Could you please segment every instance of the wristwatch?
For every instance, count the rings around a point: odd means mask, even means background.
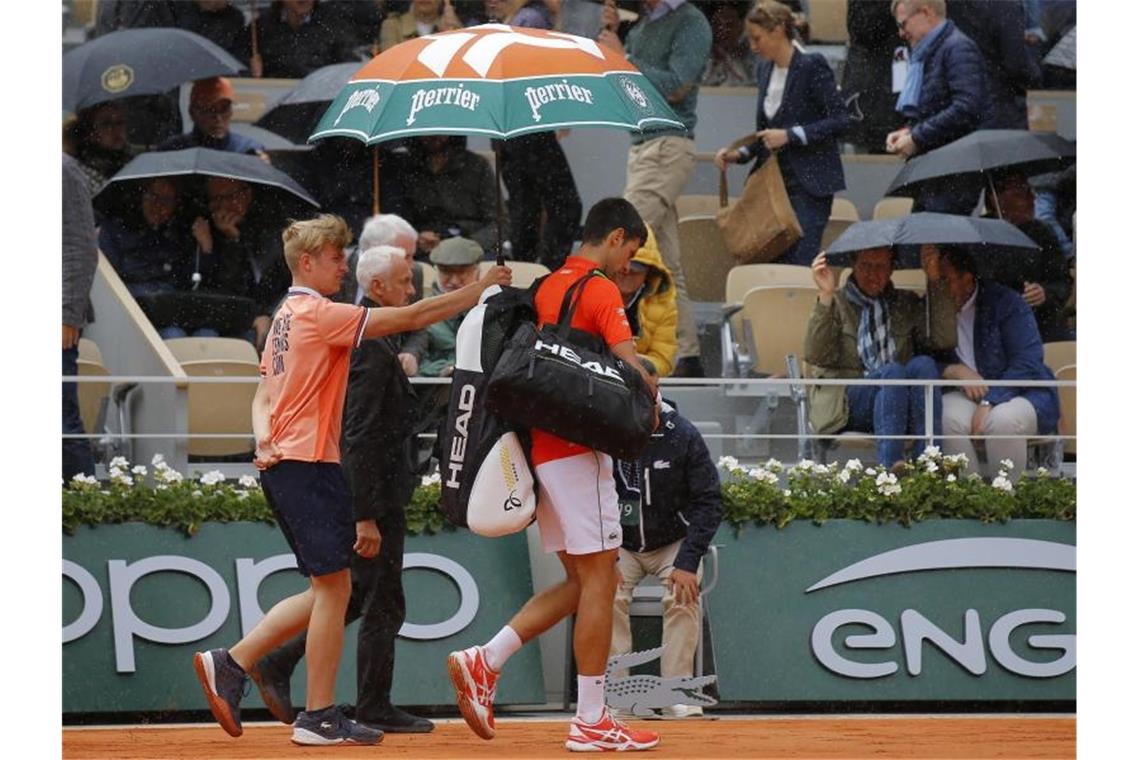
[[[989,401],[985,399],[984,399],[979,402],[980,407],[981,406],[986,407],[991,407],[992,403]]]

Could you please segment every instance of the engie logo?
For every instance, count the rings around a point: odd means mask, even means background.
[[[1029,624],[1065,624],[1066,614],[1056,610],[1032,608],[1012,610],[996,618],[990,626],[987,637],[983,637],[981,615],[973,608],[964,610],[964,640],[959,641],[915,609],[906,608],[900,615],[898,631],[885,617],[869,609],[840,609],[826,615],[815,624],[811,634],[812,655],[827,669],[841,676],[858,679],[882,678],[897,673],[900,665],[889,656],[875,662],[851,660],[842,653],[851,650],[892,650],[900,632],[908,675],[921,676],[923,645],[928,642],[972,675],[981,677],[987,670],[986,646],[995,662],[1011,673],[1030,678],[1049,678],[1063,675],[1075,668],[1076,634],[1028,635],[1028,648],[1061,652],[1050,661],[1029,660],[1013,651],[1014,630]],[[958,568],[992,568],[1076,571],[1075,546],[1041,540],[1006,538],[969,538],[928,542],[881,553],[841,569],[805,590],[810,594],[839,585],[888,575]],[[834,636],[842,627],[852,625],[868,627],[872,632],[848,633],[837,650]]]
[[[535,351],[544,351],[576,364],[595,374],[625,383],[619,371],[614,367],[604,366],[595,361],[584,361],[570,348],[556,344],[548,344],[539,339],[535,345]]]

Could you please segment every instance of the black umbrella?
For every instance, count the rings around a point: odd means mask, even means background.
[[[302,79],[295,88],[282,96],[255,122],[256,126],[266,129],[284,137],[294,143],[305,143],[330,105],[355,73],[363,66],[362,62],[329,65],[319,68]]]
[[[921,268],[920,246],[926,244],[960,246],[976,254],[981,266],[991,254],[1016,254],[1040,248],[1036,243],[1012,224],[1004,220],[927,212],[921,212],[898,218],[854,223],[834,241],[825,256],[831,266],[852,266],[857,252],[871,248],[895,248],[897,252],[896,269]]]
[[[188,81],[220,76],[236,75],[244,70],[244,66],[225,50],[206,38],[186,30],[170,28],[144,28],[113,32],[86,43],[63,55],[63,109],[72,112],[104,102],[141,95],[163,94]]]
[[[937,189],[939,183],[960,183],[964,181],[975,181],[979,191],[990,178],[989,173],[1001,169],[1015,169],[1028,176],[1061,170],[1075,160],[1076,144],[1051,133],[1038,133],[1021,130],[979,130],[946,145],[911,159],[904,165],[887,190],[886,195],[903,196],[917,198],[925,192]]]
[[[298,199],[317,208],[320,204],[300,185],[285,173],[267,164],[256,156],[202,148],[190,148],[177,151],[144,153],[136,157],[106,183],[93,198],[94,206],[105,214],[117,208],[122,195],[135,181],[159,177],[173,177],[194,175],[222,177],[240,180],[272,190],[275,194]]]

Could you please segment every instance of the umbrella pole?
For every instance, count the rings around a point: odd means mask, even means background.
[[[501,188],[501,160],[502,140],[494,141],[495,165],[495,185],[496,207],[496,263],[500,266],[504,265],[503,246],[503,223],[504,212]]]
[[[372,171],[373,191],[372,216],[380,214],[380,195],[379,172],[379,146],[373,146],[372,157]]]
[[[986,172],[986,177],[997,214],[999,219],[1004,219],[1004,217],[1000,207],[1000,204],[994,183],[990,172]]]

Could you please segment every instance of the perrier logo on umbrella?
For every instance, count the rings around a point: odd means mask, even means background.
[[[482,134],[495,138],[511,138],[525,133],[576,127],[605,127],[639,131],[683,126],[675,114],[641,73],[620,54],[588,39],[556,32],[491,24],[417,38],[390,48],[360,69],[332,103],[309,141],[336,135],[353,137],[369,144],[413,135],[434,134]]]

